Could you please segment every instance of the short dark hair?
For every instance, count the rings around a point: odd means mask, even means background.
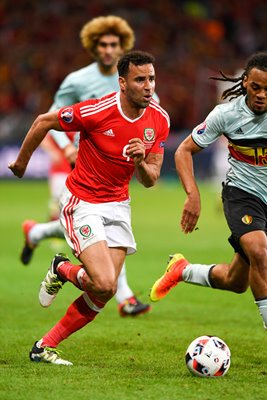
[[[147,64],[151,64],[155,67],[155,60],[154,56],[149,53],[142,51],[134,50],[136,51],[132,51],[128,52],[121,57],[117,65],[119,76],[124,77],[126,77],[129,71],[129,67],[130,63],[134,64],[136,66],[141,66]]]
[[[246,76],[248,75],[251,70],[251,69],[256,68],[263,71],[267,71],[267,52],[260,52],[256,53],[249,58],[245,67],[245,71],[244,72]]]

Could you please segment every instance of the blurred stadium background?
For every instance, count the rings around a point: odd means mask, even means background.
[[[267,31],[266,17],[267,13],[267,0],[244,0],[241,5],[240,0],[190,0],[92,0],[88,1],[80,0],[18,0],[15,5],[8,0],[0,0],[1,33],[0,38],[1,53],[0,66],[0,179],[13,179],[7,167],[8,162],[14,159],[20,144],[35,116],[48,110],[52,102],[53,96],[63,78],[70,72],[91,62],[90,56],[82,49],[79,38],[79,33],[83,24],[95,16],[113,14],[126,18],[136,33],[136,48],[152,52],[157,58],[157,90],[163,107],[169,112],[172,124],[164,161],[163,176],[175,176],[173,153],[183,137],[189,133],[192,127],[201,122],[218,101],[219,93],[217,84],[207,78],[218,74],[219,69],[233,76],[238,69],[242,68],[248,56],[255,51],[263,50],[266,45]],[[46,178],[49,163],[46,154],[39,150],[33,158],[27,173],[27,177]],[[196,172],[200,178],[211,177],[215,148],[211,147],[196,158]]]

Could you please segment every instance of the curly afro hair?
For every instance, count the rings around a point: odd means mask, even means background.
[[[110,15],[108,16],[103,16],[97,17],[91,20],[82,27],[80,34],[81,43],[86,50],[94,56],[96,47],[100,37],[107,34],[112,34],[117,36],[120,38],[121,46],[124,52],[128,51],[132,49],[134,44],[135,38],[134,32],[127,22],[127,21],[117,16]]]

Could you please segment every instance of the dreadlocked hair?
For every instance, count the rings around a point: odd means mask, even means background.
[[[226,90],[222,93],[221,97],[224,101],[227,97],[231,96],[229,100],[231,101],[232,99],[237,97],[241,95],[246,95],[246,90],[243,86],[243,81],[246,75],[247,77],[249,73],[253,68],[256,68],[263,71],[267,71],[267,52],[265,51],[263,52],[259,52],[252,55],[248,60],[244,71],[241,76],[235,78],[226,76],[222,71],[219,71],[222,77],[210,77],[210,79],[222,81],[227,82],[232,82],[237,84]]]
[[[236,78],[227,76],[221,71],[219,71],[222,77],[210,77],[209,79],[222,81],[226,82],[230,82],[237,83],[237,84],[228,89],[225,90],[222,94],[221,98],[224,100],[228,97],[231,96],[229,100],[231,101],[232,99],[246,94],[246,90],[243,86],[243,81],[245,74],[246,76],[245,72],[240,76]]]

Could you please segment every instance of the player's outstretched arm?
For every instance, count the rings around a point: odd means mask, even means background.
[[[58,122],[57,111],[39,115],[33,123],[26,135],[26,136],[23,142],[16,160],[8,165],[8,167],[13,173],[15,175],[20,178],[23,177],[29,161],[33,153],[43,140],[49,130],[52,129],[63,130]]]
[[[178,176],[187,195],[184,205],[180,224],[181,228],[184,233],[188,233],[192,232],[195,228],[200,214],[201,206],[200,195],[198,187],[194,176],[193,159],[193,155],[201,150],[201,148],[195,144],[190,135],[179,145],[176,151],[175,156],[175,163]]]

